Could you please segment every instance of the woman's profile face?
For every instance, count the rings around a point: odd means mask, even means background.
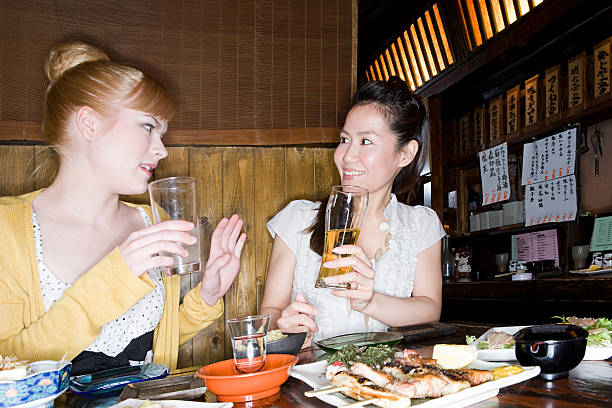
[[[338,169],[342,184],[354,185],[366,188],[371,193],[390,187],[396,175],[401,169],[402,153],[396,150],[397,137],[390,130],[379,108],[374,103],[355,107],[349,111],[340,134],[340,142],[334,153],[334,161]]]
[[[94,141],[91,148],[93,162],[103,182],[108,183],[108,188],[119,194],[139,194],[145,192],[153,170],[161,159],[165,158],[168,154],[163,144],[162,139],[167,130],[167,123],[147,113],[131,109],[123,108],[110,119],[108,126],[103,135]]]

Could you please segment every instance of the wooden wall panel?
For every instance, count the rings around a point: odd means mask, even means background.
[[[302,147],[287,147],[285,155],[285,176],[286,182],[285,186],[286,196],[286,201],[289,202],[293,200],[312,197],[314,196],[314,150]]]
[[[267,272],[268,263],[273,241],[267,229],[266,224],[287,202],[285,195],[285,148],[266,148],[257,150],[255,154],[255,220],[254,231],[249,231],[249,239],[255,242],[257,303],[257,308],[261,305]]]
[[[223,203],[224,215],[228,217],[234,213],[240,214],[244,221],[244,229],[251,232],[255,223],[254,209],[255,205],[254,196],[254,148],[225,148],[223,156]],[[241,268],[229,291],[225,294],[225,314],[226,318],[256,314],[256,280],[254,239],[250,239],[245,243],[241,258]],[[231,346],[226,335],[226,354],[231,356]],[[245,299],[250,299],[246,303]]]
[[[314,196],[317,200],[328,196],[331,190],[331,186],[340,184],[340,178],[333,157],[335,149],[329,148],[317,148],[313,150],[314,160]]]
[[[189,175],[198,178],[198,199],[201,222],[200,245],[203,266],[207,262],[210,250],[210,239],[217,224],[223,217],[223,152],[223,148],[190,148],[189,157]],[[191,365],[202,365],[221,360],[225,358],[225,332],[226,328],[224,315],[220,317],[192,339],[192,356],[193,360]],[[179,351],[179,359],[183,353],[188,353],[188,342],[186,347]],[[190,366],[186,362],[184,366]]]

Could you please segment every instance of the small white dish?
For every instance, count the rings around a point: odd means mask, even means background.
[[[225,402],[213,403],[192,401],[178,400],[149,400],[148,402],[161,404],[162,408],[167,408],[171,407],[178,408],[231,408],[234,404],[230,402]],[[148,400],[135,399],[129,398],[109,408],[127,408],[125,407],[138,408]]]

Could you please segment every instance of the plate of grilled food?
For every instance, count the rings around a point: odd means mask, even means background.
[[[476,360],[476,351],[473,346],[457,345],[439,345],[438,359],[424,358],[413,350],[396,351],[385,345],[368,347],[347,346],[332,355],[328,360],[303,365],[295,366],[291,375],[313,387],[313,391],[307,391],[304,395],[315,397],[337,407],[377,406],[389,408],[399,408],[418,405],[424,408],[446,407],[461,408],[498,395],[500,388],[512,385],[536,376],[540,373],[540,367],[526,367]],[[464,368],[444,368],[461,366],[470,361]],[[434,358],[438,351],[434,347]]]

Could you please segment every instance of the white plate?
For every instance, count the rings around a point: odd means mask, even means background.
[[[493,381],[488,382],[448,395],[433,399],[413,399],[411,404],[424,408],[434,408],[438,407],[453,408],[461,408],[479,402],[497,395],[500,388],[515,384],[537,376],[540,372],[540,367],[523,367],[524,371],[520,373]],[[307,384],[315,389],[325,388],[331,386],[331,381],[325,378],[325,373],[327,364],[325,360],[314,363],[301,365],[296,365],[293,369],[291,376],[303,381]],[[356,401],[338,392],[329,394],[319,395],[316,397],[338,408]],[[469,368],[489,370],[496,367],[504,366],[507,364],[494,363],[482,361],[475,361]]]
[[[514,361],[516,360],[514,347],[507,349],[488,349],[478,350],[478,359],[488,361]],[[594,360],[605,360],[612,357],[612,347],[592,346],[587,346],[583,360],[587,361]],[[529,326],[509,326],[507,327],[498,327],[490,329],[477,339],[481,341],[486,341],[489,333],[493,331],[500,332],[504,332],[513,335],[521,329]]]
[[[49,407],[53,407],[53,401],[65,392],[68,388],[64,388],[64,389],[57,393],[44,398],[39,399],[31,401],[27,403],[18,405],[11,406],[10,408],[22,408]]]
[[[175,407],[176,408],[229,408],[233,406],[233,403],[229,402],[215,403],[199,402],[195,401],[173,400],[150,400],[150,402],[157,403],[161,403],[163,408]],[[125,400],[118,404],[114,405],[109,408],[121,408],[128,407],[137,408],[141,406],[146,400],[134,399],[130,398],[130,399]]]

